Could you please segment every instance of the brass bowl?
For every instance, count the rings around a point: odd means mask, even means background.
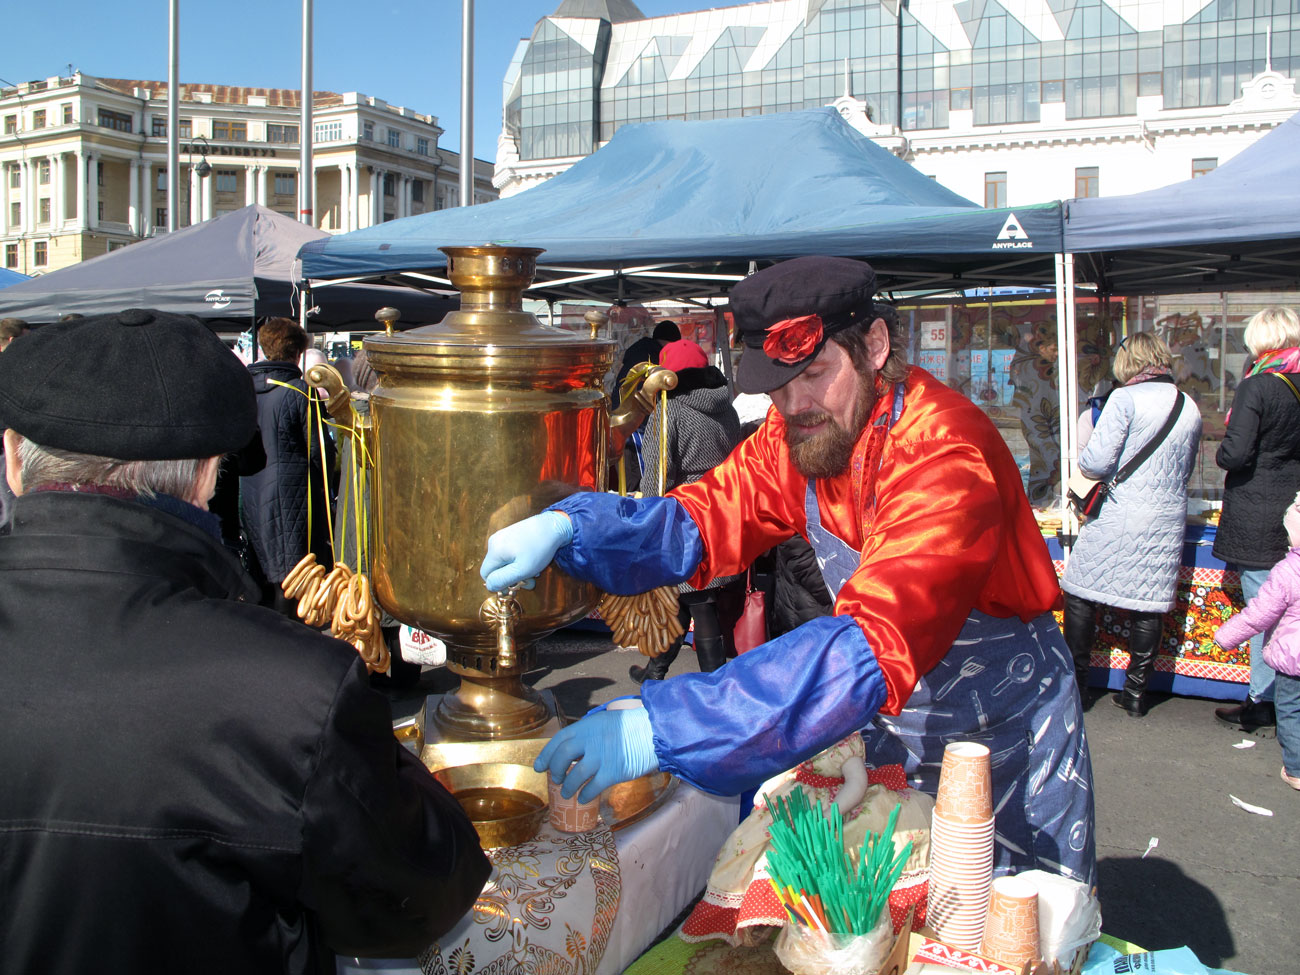
[[[483,848],[513,846],[529,841],[536,836],[548,814],[548,791],[545,773],[538,773],[529,766],[503,763],[481,763],[444,768],[435,771],[434,776],[458,801],[475,827]]]

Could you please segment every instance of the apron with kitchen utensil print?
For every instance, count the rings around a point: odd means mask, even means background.
[[[952,741],[975,741],[990,747],[996,827],[994,873],[1000,875],[1038,868],[1058,873],[1092,886],[1095,882],[1094,816],[1090,760],[1071,658],[1050,612],[1024,624],[1018,618],[998,619],[973,609],[948,654],[919,681],[900,716],[877,715],[863,731],[868,766],[903,765],[911,786],[935,796],[945,746]],[[859,565],[859,553],[822,526],[812,480],[806,493],[807,533],[833,597]]]

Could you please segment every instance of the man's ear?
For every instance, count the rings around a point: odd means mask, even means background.
[[[866,337],[866,346],[870,365],[872,369],[877,371],[882,368],[888,356],[890,350],[888,328],[883,318],[877,318],[869,328]]]
[[[21,465],[19,455],[19,449],[23,438],[15,430],[7,429],[3,433],[5,465],[5,477],[11,489],[16,496],[23,494],[21,478]]]

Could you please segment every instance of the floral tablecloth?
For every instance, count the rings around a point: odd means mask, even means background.
[[[613,833],[603,826],[586,834],[563,834],[546,825],[531,843],[488,851],[494,869],[472,912],[417,959],[340,959],[336,968],[341,975],[380,971],[410,975],[505,975],[528,972],[549,975],[611,975],[622,972],[704,887],[716,853],[739,820],[738,799],[710,796],[680,782],[661,807],[645,819]]]
[[[1249,683],[1249,651],[1247,645],[1231,650],[1221,650],[1212,639],[1220,624],[1244,605],[1239,576],[1211,554],[1216,530],[1210,526],[1188,525],[1174,609],[1165,615],[1162,643],[1149,684],[1152,690],[1227,700],[1243,700]],[[1107,687],[1120,688],[1128,662],[1129,616],[1125,611],[1102,606],[1098,614],[1097,642],[1091,660],[1092,668],[1105,668]],[[1047,541],[1059,575],[1063,570],[1061,544],[1054,538]],[[1099,683],[1094,669],[1093,684]]]

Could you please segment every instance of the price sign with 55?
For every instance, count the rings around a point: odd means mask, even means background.
[[[946,322],[942,321],[935,322],[923,322],[920,326],[920,348],[925,349],[945,349],[947,345],[947,335],[948,327]]]

